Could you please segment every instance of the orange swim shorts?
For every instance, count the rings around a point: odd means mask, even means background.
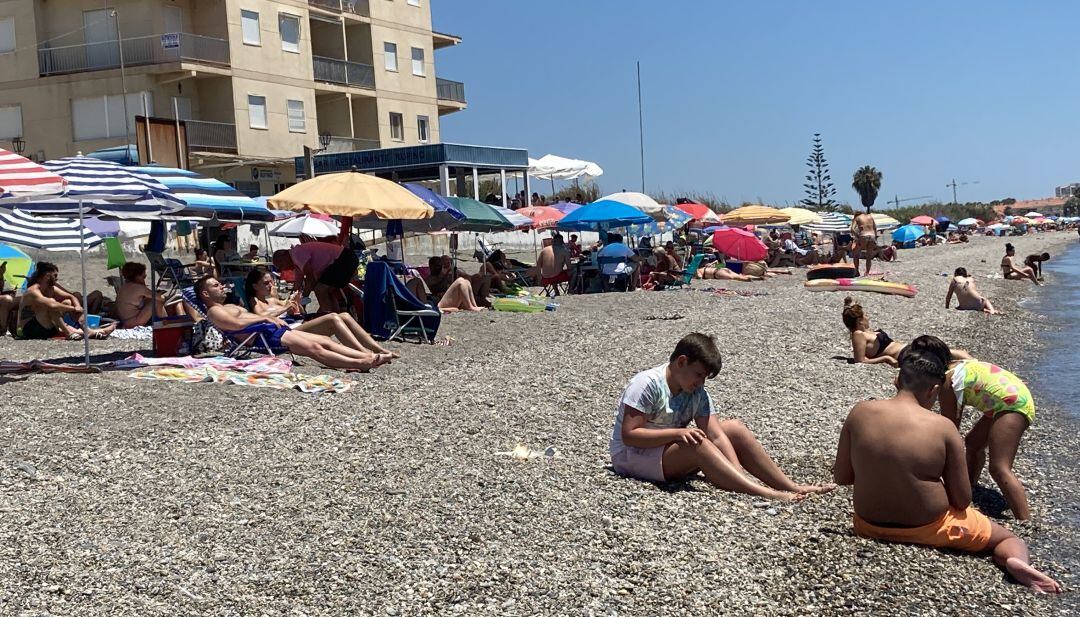
[[[858,536],[892,542],[927,545],[940,548],[948,548],[971,552],[980,552],[986,549],[990,539],[992,527],[989,518],[970,506],[965,510],[949,509],[938,519],[928,524],[917,527],[880,527],[867,522],[854,514],[854,528]]]

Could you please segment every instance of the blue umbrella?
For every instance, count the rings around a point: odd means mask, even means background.
[[[629,225],[625,227],[627,235],[637,236],[650,235],[659,235],[676,230],[693,220],[693,216],[678,208],[669,205],[665,205],[663,211],[664,221],[651,221],[650,223]]]
[[[406,182],[403,186],[433,208],[433,216],[428,219],[424,219],[401,221],[401,226],[394,229],[403,232],[431,232],[443,229],[451,229],[468,217],[458,209],[445,197],[419,184]],[[368,217],[353,218],[354,225],[362,229],[380,229],[388,226],[388,221],[373,215]]]
[[[904,244],[912,242],[927,234],[921,225],[910,225],[910,224],[898,228],[892,232],[892,241]]]
[[[160,182],[173,194],[185,201],[187,205],[184,209],[170,214],[168,218],[183,219],[216,219],[220,221],[234,222],[272,221],[276,219],[263,202],[262,205],[224,182],[183,169],[155,166],[129,168],[134,172],[143,174]]]
[[[635,224],[644,224],[653,221],[652,217],[633,207],[613,200],[600,200],[576,209],[558,222],[556,229],[574,231],[594,230],[598,231]]]

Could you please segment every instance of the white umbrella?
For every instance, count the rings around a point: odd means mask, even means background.
[[[623,192],[615,193],[602,197],[598,201],[609,200],[625,204],[637,209],[658,221],[666,220],[665,215],[664,206],[660,204],[650,197],[641,192]]]
[[[561,180],[576,179],[582,177],[597,177],[603,174],[603,170],[595,163],[577,159],[572,159],[551,154],[547,154],[539,159],[529,159],[529,175],[534,177],[553,180]]]
[[[1046,218],[1043,214],[1033,211],[1024,215],[1025,218]]]
[[[303,235],[319,238],[317,237],[337,236],[340,232],[340,224],[336,221],[319,218],[309,215],[304,215],[285,220],[270,226],[269,234],[273,236],[297,238]]]

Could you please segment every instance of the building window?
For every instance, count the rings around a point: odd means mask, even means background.
[[[7,17],[5,18],[0,18],[0,53],[13,52],[16,47],[15,42],[14,17]]]
[[[289,128],[289,132],[306,132],[306,122],[304,106],[304,101],[300,100],[287,100],[287,112]]]
[[[144,114],[144,104],[147,116],[153,116],[153,96],[148,92],[128,93],[126,109],[123,94],[79,98],[71,100],[73,133],[74,141],[103,138],[120,137],[135,133],[135,116]]]
[[[295,53],[299,53],[300,49],[299,41],[300,37],[300,21],[298,16],[281,13],[279,16],[279,28],[282,44],[282,49],[287,52]]]
[[[249,127],[256,129],[267,129],[266,99],[264,96],[248,95]]]
[[[243,43],[249,45],[261,45],[261,35],[259,21],[259,13],[255,11],[245,10],[241,10],[241,16],[242,38]]]
[[[421,48],[411,48],[412,66],[412,75],[423,76],[425,75],[424,59],[424,50]]]
[[[0,139],[9,139],[23,136],[23,129],[21,108],[18,104],[13,106],[0,107]]]
[[[429,120],[428,116],[417,116],[418,139],[421,143],[425,143],[429,141]]]
[[[407,4],[411,6],[418,7],[420,6],[420,0],[407,0]]]
[[[389,113],[391,132],[391,139],[397,141],[404,141],[404,129],[403,116],[401,113],[391,112]]]
[[[397,57],[397,47],[395,43],[388,42],[384,42],[384,67],[386,71],[397,72],[398,70]]]

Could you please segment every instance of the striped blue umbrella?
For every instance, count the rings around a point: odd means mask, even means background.
[[[825,212],[820,214],[822,218],[822,222],[809,224],[805,226],[813,231],[828,232],[844,232],[849,230],[851,225],[852,217],[838,212]]]
[[[171,219],[216,219],[220,221],[233,222],[274,221],[275,217],[266,206],[247,196],[226,183],[184,169],[154,166],[129,168],[135,172],[143,174],[161,183],[174,195],[182,199],[187,203],[187,207],[167,216]]]
[[[183,199],[175,195],[164,185],[153,178],[116,163],[83,156],[77,156],[44,162],[42,167],[66,179],[68,184],[65,196],[40,200],[20,205],[21,209],[29,213],[47,215],[89,215],[146,220],[156,220],[182,209],[187,205]]]
[[[0,211],[0,241],[23,246],[51,251],[78,251],[82,248],[91,248],[100,244],[104,241],[87,227],[79,224],[78,220],[64,218],[35,216],[14,208],[11,212]]]

